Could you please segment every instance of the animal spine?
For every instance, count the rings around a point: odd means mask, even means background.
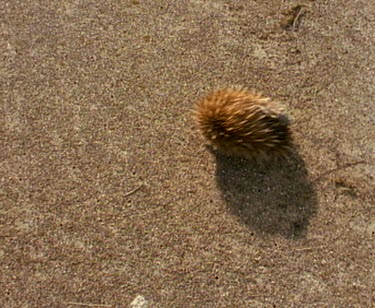
[[[279,103],[261,95],[241,88],[235,89],[228,88],[215,91],[207,95],[197,103],[195,107],[194,116],[200,131],[210,144],[227,155],[236,156],[253,159],[277,157],[278,156],[285,156],[290,149],[291,145],[291,134],[289,126],[289,119],[283,108]]]

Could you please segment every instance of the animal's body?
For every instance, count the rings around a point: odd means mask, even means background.
[[[286,155],[290,149],[291,143],[290,121],[281,104],[269,98],[242,88],[234,89],[228,88],[214,91],[201,99],[195,106],[194,116],[200,131],[209,143],[217,149],[227,155],[254,159],[265,158],[269,158]]]

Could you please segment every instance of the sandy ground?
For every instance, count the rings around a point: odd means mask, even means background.
[[[375,299],[375,153],[375,2],[367,0],[266,1],[172,1],[115,1],[35,1],[1,1],[0,206],[1,307],[127,307],[140,294],[151,307],[372,307]],[[212,87],[242,85],[254,88],[283,102],[294,118],[296,151],[288,162],[263,165],[229,159],[207,151],[190,118],[191,105]]]

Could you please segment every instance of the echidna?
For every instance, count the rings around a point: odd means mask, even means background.
[[[214,91],[199,101],[195,107],[194,114],[195,119],[202,134],[209,142],[213,146],[227,155],[253,159],[259,159],[283,156],[290,150],[291,142],[291,134],[289,126],[289,119],[283,108],[279,103],[261,95],[261,94],[251,92],[243,88],[229,88]]]

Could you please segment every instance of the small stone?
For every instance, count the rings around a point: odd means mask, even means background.
[[[131,302],[130,307],[135,308],[148,308],[149,306],[149,304],[147,300],[141,295],[139,295]]]

